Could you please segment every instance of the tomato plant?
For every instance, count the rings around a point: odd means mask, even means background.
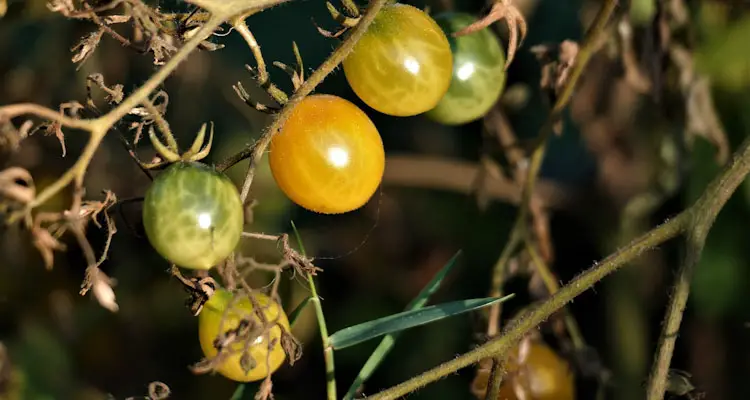
[[[232,303],[232,294],[226,290],[219,288],[206,303],[199,315],[199,339],[201,348],[206,358],[212,358],[218,355],[217,343],[221,348],[223,340],[230,336],[235,338],[228,343],[215,370],[228,379],[240,382],[247,382],[260,380],[275,372],[283,363],[286,358],[286,354],[281,345],[282,328],[289,333],[290,327],[287,316],[279,304],[268,296],[258,292],[251,293],[252,301],[246,296]],[[264,324],[256,313],[253,303],[261,308],[266,323]],[[245,364],[247,371],[243,369],[243,354],[250,355]],[[247,339],[252,342],[246,346]]]
[[[540,341],[532,341],[526,354],[519,353],[519,346],[512,350],[505,365],[506,375],[501,385],[498,400],[520,400],[524,399],[547,400],[573,400],[575,396],[575,389],[573,375],[569,365],[548,346]],[[490,372],[489,367],[480,370],[472,384],[472,390],[477,397],[481,399],[485,398]]]
[[[314,95],[306,98],[294,108],[290,117],[272,140],[269,150],[269,161],[272,173],[279,186],[292,201],[311,211],[328,214],[349,212],[362,206],[371,198],[380,184],[384,171],[385,155],[382,141],[376,128],[367,115],[354,104],[342,98],[330,95]]]
[[[488,29],[484,29],[465,36],[453,37],[451,35],[471,24],[477,19],[473,15],[462,13],[443,13],[434,18],[448,36],[453,54],[453,74],[451,83],[448,90],[436,107],[426,113],[429,118],[447,125],[458,125],[473,121],[485,115],[496,102],[500,96],[504,88],[506,80],[505,65],[505,54],[498,38]]]
[[[343,62],[343,67],[347,80],[354,91],[367,105],[380,112],[395,116],[411,116],[423,113],[435,107],[448,89],[451,80],[453,60],[448,40],[438,24],[428,15],[415,7],[397,3],[383,8],[352,52]]]
[[[240,238],[244,223],[243,208],[237,189],[227,177],[204,164],[193,162],[176,162],[156,177],[146,193],[143,206],[143,221],[147,237],[154,248],[166,259],[179,266],[192,269],[209,269],[223,260],[234,250]]]

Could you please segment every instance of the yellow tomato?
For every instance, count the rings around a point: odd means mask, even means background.
[[[521,400],[525,399],[544,400],[573,400],[575,396],[575,389],[573,375],[567,363],[545,344],[537,341],[531,343],[528,353],[525,358],[519,364],[519,351],[517,346],[511,353],[506,364],[506,374],[503,380],[497,400]],[[479,370],[472,384],[472,391],[480,400],[485,398],[490,372],[489,367]],[[523,394],[523,399],[517,396],[516,390],[520,390]]]
[[[258,336],[251,343],[247,350],[251,359],[252,368],[245,374],[241,364],[242,353],[245,348],[246,338],[235,340],[228,344],[223,363],[215,370],[228,379],[240,382],[258,381],[275,372],[284,362],[286,355],[281,345],[281,329],[290,330],[288,319],[282,308],[271,298],[261,293],[252,293],[253,300],[263,309],[263,314],[269,325],[265,333]],[[215,357],[218,353],[215,343],[222,327],[222,336],[229,331],[236,330],[243,318],[250,320],[250,332],[254,332],[256,327],[263,326],[262,322],[255,312],[252,302],[246,296],[230,305],[232,294],[223,289],[217,289],[199,314],[199,338],[202,351],[207,358]],[[222,320],[226,307],[232,306],[223,322]]]
[[[382,113],[397,116],[411,116],[423,113],[435,107],[448,90],[452,80],[453,58],[449,42],[439,25],[423,11],[410,5],[396,3],[383,8],[355,47],[353,51],[343,62],[343,68],[348,82],[357,96],[369,106]]]
[[[269,150],[269,162],[272,173],[279,187],[292,201],[311,211],[327,214],[345,213],[361,207],[372,197],[380,184],[384,172],[385,156],[382,140],[375,126],[366,114],[350,101],[331,95],[313,95],[306,98],[294,108],[290,117],[272,140]]]

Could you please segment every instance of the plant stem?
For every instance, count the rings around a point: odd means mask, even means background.
[[[541,256],[533,242],[527,238],[526,243],[526,248],[531,258],[536,270],[542,279],[550,295],[555,294],[560,288],[559,283],[547,264]],[[585,346],[585,342],[575,319],[566,307],[563,311],[563,320],[573,345],[576,350],[582,350]]]
[[[664,320],[662,330],[651,373],[649,377],[647,393],[649,400],[662,400],[665,394],[667,377],[682,317],[688,300],[691,282],[695,266],[700,260],[701,255],[708,233],[718,214],[736,189],[744,180],[750,170],[750,139],[746,139],[725,168],[709,185],[703,194],[689,210],[690,222],[687,232],[687,240],[684,261],[678,273]]]
[[[504,361],[503,357],[497,357],[493,358],[492,363],[487,389],[485,397],[485,400],[494,400],[498,399],[503,377],[505,372],[504,369]]]
[[[335,364],[334,360],[333,349],[330,345],[327,327],[320,299],[317,293],[313,275],[308,272],[307,277],[314,305],[320,333],[321,334],[326,370],[326,376],[328,400],[336,400],[337,396],[335,373]]]
[[[118,121],[146,99],[150,93],[152,93],[203,41],[210,37],[215,30],[225,21],[226,17],[221,15],[212,15],[208,20],[198,31],[195,36],[191,37],[169,60],[166,64],[150,77],[148,81],[139,88],[115,108],[105,115],[94,121],[97,126],[107,130]]]
[[[521,315],[509,323],[504,330],[502,335],[456,358],[400,384],[367,398],[374,400],[399,398],[420,388],[486,358],[502,355],[519,341],[529,331],[533,329],[576,297],[613,272],[625,265],[633,259],[683,232],[690,220],[688,211],[683,213],[639,237],[626,247],[611,255],[597,265],[592,267],[563,287],[545,302]]]
[[[527,238],[522,234],[525,229],[535,185],[541,168],[548,140],[553,131],[553,126],[572,99],[577,83],[589,61],[598,48],[598,42],[617,4],[617,0],[606,0],[596,17],[577,56],[570,73],[552,109],[548,118],[537,137],[540,143],[535,149],[528,164],[528,169],[521,196],[520,210],[511,232],[510,238],[493,269],[493,275],[491,293],[501,292],[507,262],[520,241],[528,242]],[[502,374],[497,371],[498,358],[493,358],[493,372],[488,383],[488,391],[496,392],[501,384]],[[498,328],[491,326],[499,322],[500,306],[490,309],[488,332],[494,334]],[[571,324],[569,315],[566,319],[572,339],[579,345],[582,340],[576,324]]]
[[[284,106],[275,119],[258,141],[252,145],[235,154],[218,164],[217,169],[223,171],[244,159],[252,158],[241,191],[241,198],[243,202],[247,199],[254,176],[257,165],[274,136],[290,116],[294,108],[298,104],[318,86],[348,55],[354,48],[387,0],[371,0],[368,8],[358,24],[349,35],[322,65],[305,81]]]
[[[667,374],[674,345],[676,330],[679,326],[687,297],[687,285],[694,266],[699,259],[701,248],[716,217],[728,200],[750,171],[750,137],[743,143],[730,162],[710,184],[696,203],[670,220],[642,235],[571,281],[545,302],[508,323],[502,335],[465,354],[411,379],[368,398],[373,400],[398,398],[481,360],[503,354],[520,340],[525,333],[533,329],[576,297],[610,274],[647,251],[683,233],[688,233],[688,247],[685,259],[666,318],[652,374],[649,379],[648,400],[662,400],[665,392]]]
[[[337,392],[335,376],[335,364],[334,360],[333,349],[330,343],[326,322],[320,299],[317,293],[313,275],[308,272],[306,276],[311,294],[311,300],[314,305],[317,320],[322,341],[326,371],[327,393],[328,400],[337,400]],[[300,254],[306,258],[306,252],[302,241],[294,222],[291,222],[297,241],[300,247]]]

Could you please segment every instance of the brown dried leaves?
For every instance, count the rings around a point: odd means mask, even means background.
[[[470,34],[486,28],[495,22],[503,20],[506,22],[509,33],[509,39],[505,69],[507,69],[513,60],[516,52],[527,35],[527,23],[520,10],[513,4],[513,0],[496,0],[487,15],[470,25],[453,34],[456,37]]]

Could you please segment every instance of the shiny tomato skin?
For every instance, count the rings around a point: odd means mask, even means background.
[[[272,173],[279,187],[293,202],[308,210],[325,214],[340,214],[360,208],[373,196],[380,184],[384,172],[385,154],[382,140],[375,126],[366,114],[354,104],[337,96],[320,94],[309,96],[295,106],[290,117],[272,139],[269,149],[269,162]]]
[[[252,359],[251,368],[246,374],[242,367],[241,360],[246,340],[241,340],[228,344],[230,352],[224,361],[215,371],[228,379],[239,382],[248,382],[261,380],[274,373],[282,365],[286,358],[286,354],[281,345],[281,331],[282,327],[288,334],[290,327],[288,318],[279,304],[266,295],[258,292],[253,292],[252,297],[259,307],[263,309],[263,314],[270,327],[267,334],[257,336],[248,348],[248,353]],[[224,289],[218,289],[204,306],[198,317],[199,333],[199,340],[202,351],[207,358],[215,357],[218,353],[215,343],[221,328],[223,333],[237,328],[242,318],[252,317],[251,326],[262,327],[262,322],[255,312],[253,304],[248,297],[242,297],[239,301],[231,302],[232,295]],[[226,313],[226,317],[222,324],[222,319],[228,306],[233,307]]]
[[[505,61],[505,53],[498,38],[487,28],[465,36],[453,37],[452,34],[475,22],[477,18],[470,14],[460,13],[443,13],[434,18],[449,38],[453,54],[453,75],[450,87],[437,106],[425,114],[428,118],[446,125],[461,125],[478,119],[487,113],[497,101],[502,93],[506,83]]]
[[[343,62],[343,68],[348,82],[359,98],[372,108],[384,114],[403,117],[421,114],[435,107],[448,89],[452,74],[452,56],[448,40],[442,30],[432,18],[421,10],[412,6],[397,3],[383,8],[350,54]]]
[[[161,256],[180,267],[203,270],[209,269],[222,261],[234,251],[240,239],[244,224],[243,209],[237,188],[226,176],[204,164],[193,162],[176,162],[157,175],[145,195],[143,206],[143,222],[148,240]]]

